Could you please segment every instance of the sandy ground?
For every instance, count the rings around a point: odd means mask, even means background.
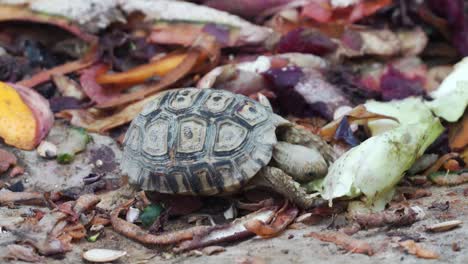
[[[72,251],[57,259],[47,258],[46,263],[68,264],[75,263],[85,263],[81,256],[83,251],[94,248],[106,248],[124,250],[129,254],[114,263],[188,263],[192,264],[205,263],[357,263],[468,263],[468,184],[452,187],[431,187],[432,196],[408,201],[412,205],[416,205],[422,208],[426,214],[425,218],[409,227],[391,228],[378,228],[356,233],[353,237],[364,240],[372,245],[376,253],[372,256],[347,253],[334,244],[322,242],[315,239],[303,236],[313,231],[318,232],[327,230],[331,219],[324,219],[321,223],[298,230],[288,230],[278,237],[270,239],[253,238],[235,243],[225,244],[225,251],[211,256],[207,256],[198,251],[175,255],[167,248],[147,247],[126,238],[116,233],[110,228],[106,228],[104,236],[95,243],[84,241],[75,244]],[[103,159],[107,177],[112,178],[119,177],[118,166],[120,151],[115,143],[108,137],[93,135],[94,142],[89,145],[85,153],[79,155],[73,164],[64,166],[37,158],[36,152],[14,151],[28,172],[19,178],[24,182],[26,187],[38,190],[55,190],[80,185],[83,177],[104,168],[98,168],[94,165],[96,157]],[[404,252],[398,245],[398,240],[404,237],[419,238],[424,247],[440,254],[439,260],[423,260]],[[462,226],[450,231],[439,233],[429,233],[424,230],[427,225],[454,219],[463,220]],[[104,208],[111,208],[125,199],[118,190],[101,195],[103,200],[98,206]],[[31,207],[21,207],[14,209],[0,207],[0,220],[9,221],[18,217]],[[13,239],[8,232],[1,232],[0,237],[0,253]],[[55,128],[55,132],[50,135],[60,141],[60,128]],[[448,210],[433,205],[449,203]],[[460,247],[458,251],[453,250],[454,244]]]

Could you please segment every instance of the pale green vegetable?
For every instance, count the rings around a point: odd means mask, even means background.
[[[404,174],[411,166],[424,152],[431,143],[441,134],[444,129],[438,118],[431,118],[431,120],[425,122],[409,124],[403,124],[393,129],[376,136],[369,138],[358,146],[345,153],[330,167],[322,185],[321,197],[331,202],[333,199],[342,197],[351,198],[364,195],[366,204],[374,210],[382,210],[387,202],[392,198],[394,190],[394,186],[400,181]]]
[[[435,100],[426,102],[426,103],[436,115],[450,122],[455,122],[462,116],[468,104],[468,57],[466,57],[455,65],[452,73],[446,77],[438,89],[430,94],[433,99]]]
[[[369,121],[368,126],[373,136],[377,135],[389,130],[405,124],[417,123],[430,121],[434,117],[429,107],[424,104],[423,100],[419,97],[410,97],[402,100],[396,100],[389,102],[380,102],[371,100],[366,102],[364,105],[367,111],[391,117],[393,117],[399,121],[388,119],[382,119],[373,121]]]

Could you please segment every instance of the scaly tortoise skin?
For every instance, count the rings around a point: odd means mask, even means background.
[[[277,116],[267,107],[247,97],[222,90],[188,88],[166,91],[157,99],[148,104],[131,125],[126,135],[124,151],[121,165],[123,172],[129,175],[130,182],[138,185],[144,190],[156,191],[162,193],[202,195],[212,195],[236,191],[243,186],[265,166],[270,162],[274,146],[277,142],[275,132]]]

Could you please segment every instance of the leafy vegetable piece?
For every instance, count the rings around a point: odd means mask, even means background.
[[[76,154],[84,150],[86,146],[91,140],[91,138],[87,132],[82,128],[71,128],[68,132],[65,140],[58,145],[57,161],[63,164],[67,164],[72,162]]]
[[[277,48],[279,53],[293,52],[308,53],[319,55],[324,55],[332,52],[337,49],[338,45],[332,41],[329,37],[319,32],[306,29],[302,28],[298,28],[288,33],[280,39],[279,43]]]
[[[146,207],[145,207],[141,215],[140,214],[140,219],[144,227],[150,227],[154,222],[161,214],[164,209],[163,208],[160,204],[152,204]]]
[[[29,150],[34,149],[47,134],[53,125],[54,120],[52,112],[50,110],[48,101],[35,91],[19,85],[11,84],[0,82],[0,124],[0,137],[4,139],[5,143],[22,149]]]
[[[96,242],[99,237],[101,233],[97,233],[91,236],[87,237],[87,241],[92,242]]]
[[[468,169],[466,169],[456,172],[435,172],[431,174],[430,174],[428,178],[434,183],[438,185],[444,186],[448,186],[459,185],[468,182]]]
[[[102,85],[107,84],[121,84],[130,85],[144,82],[152,77],[159,76],[163,76],[176,68],[185,58],[187,54],[171,54],[153,62],[143,65],[141,65],[128,71],[120,73],[109,74],[105,74],[97,76],[96,79],[97,83]]]
[[[344,154],[330,167],[327,175],[324,180],[321,194],[324,199],[331,201],[336,198],[341,197],[356,197],[362,194],[365,194],[366,205],[377,211],[382,210],[387,202],[392,198],[395,186],[403,176],[404,172],[409,169],[416,159],[420,157],[431,143],[441,134],[444,129],[440,122],[437,118],[433,118],[425,122],[402,125],[379,135],[369,138],[358,146],[350,150]]]
[[[384,116],[395,118],[395,120],[387,119],[369,121],[368,126],[370,128],[372,135],[377,135],[401,125],[414,123],[423,122],[433,119],[433,116],[430,109],[425,105],[421,98],[414,97],[410,97],[403,100],[397,100],[386,103],[371,100],[366,102],[364,106],[367,111],[380,115],[386,115]]]
[[[450,122],[455,122],[462,116],[468,104],[468,73],[468,56],[456,64],[451,74],[445,78],[439,88],[429,95],[435,99],[426,103],[436,115]]]

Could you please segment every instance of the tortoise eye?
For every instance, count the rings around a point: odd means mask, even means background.
[[[213,96],[213,100],[217,102],[218,101],[222,99],[223,98],[219,96],[215,96],[214,98]]]

